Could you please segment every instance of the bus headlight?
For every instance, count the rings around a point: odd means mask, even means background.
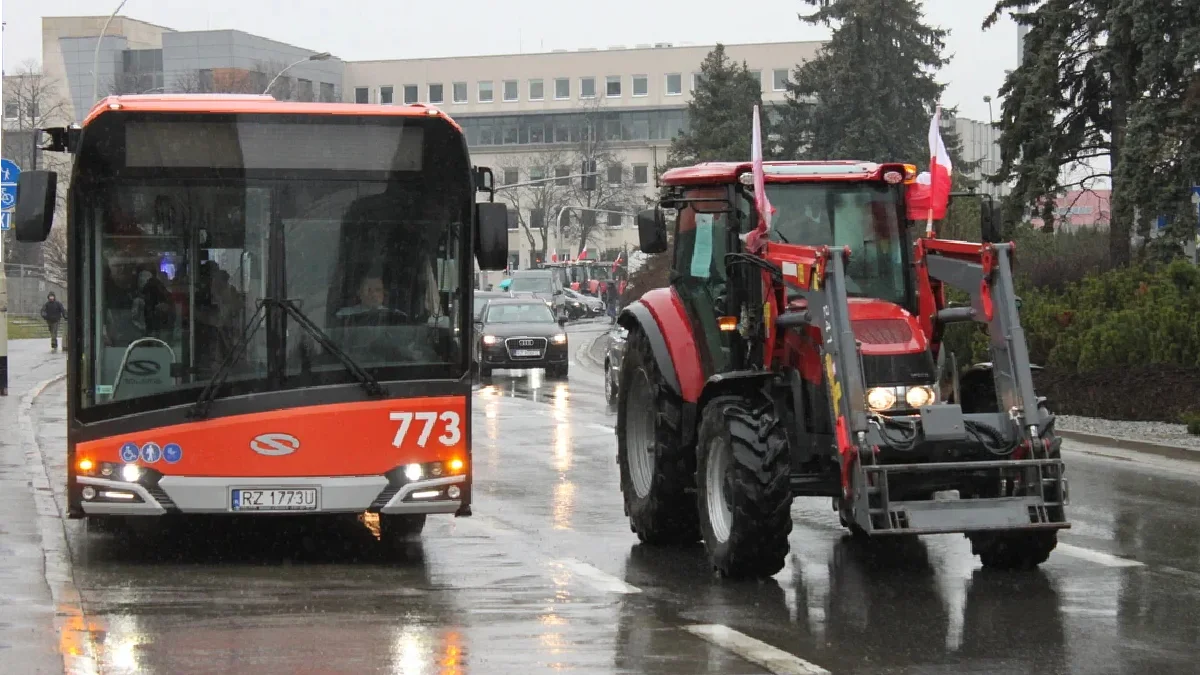
[[[404,473],[406,478],[410,481],[417,481],[421,479],[423,475],[422,465],[413,463],[406,466]]]
[[[128,482],[135,482],[140,478],[141,470],[139,466],[135,464],[125,464],[121,470],[122,479]]]

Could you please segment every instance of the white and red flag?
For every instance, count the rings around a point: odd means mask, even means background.
[[[759,215],[759,222],[754,230],[744,235],[744,240],[749,251],[754,252],[760,249],[765,243],[767,234],[770,229],[771,217],[775,211],[768,198],[765,189],[765,181],[759,107],[754,105],[753,112],[752,137],[752,161],[753,183],[756,208]]]
[[[926,236],[933,236],[933,221],[944,218],[948,205],[952,181],[952,163],[940,133],[941,109],[938,105],[931,121],[928,136],[930,152],[930,167],[928,172],[923,172],[916,178],[916,183],[909,188],[907,209],[910,219],[915,220],[923,217],[927,219]]]

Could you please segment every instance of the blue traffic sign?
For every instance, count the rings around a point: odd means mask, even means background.
[[[5,211],[10,211],[15,208],[18,178],[21,172],[20,168],[14,161],[7,159],[0,159],[0,210]]]

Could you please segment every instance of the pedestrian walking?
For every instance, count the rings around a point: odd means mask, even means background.
[[[47,323],[49,329],[51,342],[51,350],[56,351],[58,347],[57,332],[60,321],[66,317],[66,312],[65,308],[56,298],[55,293],[49,293],[47,297],[47,301],[43,306],[41,310],[41,316]]]

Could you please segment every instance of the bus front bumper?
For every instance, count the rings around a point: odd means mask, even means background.
[[[298,515],[332,513],[433,514],[455,514],[463,512],[469,501],[466,474],[432,477],[409,481],[391,473],[377,476],[263,478],[159,476],[133,482],[90,476],[75,476],[80,515],[159,516],[171,514]]]

